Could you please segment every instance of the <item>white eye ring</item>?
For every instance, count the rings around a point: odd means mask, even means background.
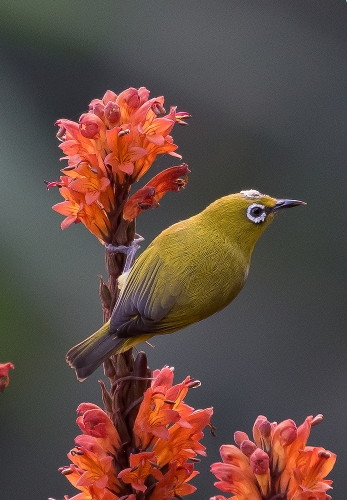
[[[256,203],[252,203],[247,209],[247,215],[248,219],[255,223],[260,223],[264,221],[266,217],[266,211],[264,206],[260,204]]]

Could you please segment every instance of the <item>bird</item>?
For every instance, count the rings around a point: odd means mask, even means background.
[[[66,356],[67,363],[75,370],[78,380],[82,381],[94,372],[102,362],[112,355],[124,352],[156,335],[169,334],[202,320],[221,310],[234,300],[243,287],[248,276],[252,253],[256,242],[275,216],[284,209],[307,204],[303,201],[290,199],[278,199],[265,195],[253,188],[219,198],[198,214],[174,224],[161,232],[138,257],[129,271],[120,277],[121,288],[119,296],[110,318],[101,328],[86,339],[69,350]]]

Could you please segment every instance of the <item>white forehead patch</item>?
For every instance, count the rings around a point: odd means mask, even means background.
[[[252,190],[244,190],[239,193],[245,197],[251,199],[255,199],[263,196],[259,191],[251,189]]]

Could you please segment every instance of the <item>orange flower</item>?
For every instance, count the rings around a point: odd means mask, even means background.
[[[121,444],[119,434],[111,420],[105,412],[96,405],[89,403],[81,403],[77,409],[77,413],[80,415],[76,421],[83,433],[93,437],[107,452],[113,453]]]
[[[187,180],[187,174],[190,172],[187,165],[183,163],[179,166],[170,167],[155,176],[142,188],[129,198],[124,207],[123,216],[125,220],[132,220],[144,210],[159,206],[159,200],[163,197],[166,192],[171,191],[177,192],[185,187]]]
[[[60,146],[69,165],[61,170],[65,174],[60,181],[47,183],[47,187],[59,186],[65,201],[54,205],[53,209],[67,217],[60,226],[64,229],[73,223],[81,222],[103,243],[112,243],[118,227],[124,204],[127,200],[131,185],[146,173],[159,154],[169,154],[182,158],[174,152],[177,148],[170,134],[175,124],[186,124],[184,120],[190,117],[189,113],[176,111],[176,107],[172,107],[167,115],[161,116],[165,113],[163,96],[149,99],[149,91],[143,87],[138,89],[130,88],[117,95],[111,91],[107,91],[102,99],[95,99],[90,103],[88,112],[81,115],[78,123],[67,119],[60,119],[55,123],[59,126],[58,137],[62,142]],[[164,174],[163,178],[154,179],[151,185],[154,189],[145,189],[135,196],[127,209],[125,220],[131,220],[146,208],[158,206],[158,201],[168,190],[177,191],[187,182],[179,177],[188,173],[187,167],[184,173]]]
[[[209,425],[213,411],[211,407],[204,410],[196,410],[186,419],[190,427],[181,427],[178,422],[169,428],[169,438],[167,441],[160,439],[156,442],[153,448],[157,456],[158,464],[162,466],[174,460],[181,464],[187,460],[194,457],[198,454],[206,456],[205,448],[200,442],[203,436],[202,429]]]
[[[220,480],[214,484],[222,491],[233,493],[235,500],[260,500],[270,498],[285,498],[289,500],[309,500],[313,498],[320,500],[331,499],[325,492],[331,487],[332,481],[323,479],[334,467],[336,455],[321,448],[305,446],[312,426],[322,422],[323,415],[318,415],[314,418],[310,415],[298,429],[292,420],[286,420],[278,424],[269,422],[264,416],[259,416],[254,424],[253,433],[254,442],[249,440],[247,434],[239,431],[235,433],[235,441],[239,448],[233,445],[223,445],[220,451],[223,462],[211,464],[211,472]],[[224,496],[216,496],[216,500],[225,500]]]
[[[147,150],[144,148],[137,145],[141,141],[135,128],[135,131],[131,124],[126,124],[107,131],[107,139],[109,147],[112,152],[106,156],[105,161],[106,164],[112,167],[113,176],[116,177],[119,171],[123,172],[131,176],[133,174],[135,166],[135,162],[147,154]]]
[[[188,377],[181,383],[173,386],[173,370],[168,367],[164,367],[161,371],[155,371],[152,386],[145,392],[143,401],[140,407],[134,426],[134,430],[137,446],[141,449],[146,449],[150,444],[156,442],[157,449],[170,447],[176,438],[171,439],[171,434],[175,431],[176,427],[170,424],[177,424],[178,428],[184,427],[188,429],[186,436],[196,432],[196,430],[190,421],[190,416],[193,421],[194,409],[184,403],[183,400],[187,393],[189,388],[198,386],[201,383]],[[204,428],[209,422],[209,417],[206,421],[202,419],[200,423]],[[170,456],[166,461],[162,459],[161,464],[167,463],[176,457]],[[155,436],[163,441],[154,440]],[[170,441],[170,446],[167,446],[167,441]],[[161,448],[158,443],[163,443]]]
[[[115,473],[113,466],[113,457],[103,446],[103,441],[91,435],[80,435],[75,440],[76,446],[67,454],[72,463],[71,465],[60,469],[60,472],[65,475],[72,484],[83,492],[81,498],[101,500],[102,499],[117,499],[117,495],[110,493],[116,491],[120,485]]]
[[[8,363],[0,363],[0,392],[4,392],[4,389],[8,386],[9,382],[9,377],[8,372],[10,369],[14,369],[14,365],[10,362],[6,362]]]
[[[120,483],[116,476],[116,472],[113,465],[114,461],[113,455],[120,446],[120,442],[118,433],[108,416],[96,405],[88,403],[82,403],[77,410],[81,415],[78,417],[77,422],[84,434],[76,437],[75,441],[76,447],[71,450],[67,457],[72,461],[72,465],[59,469],[74,486],[82,491],[82,496],[76,496],[76,498],[98,500],[105,500],[118,499],[115,493],[120,487]]]
[[[73,170],[74,177],[69,184],[69,188],[85,195],[85,201],[88,206],[100,198],[101,193],[106,191],[110,186],[110,182],[109,178],[105,177],[98,167],[92,168],[88,162],[82,162]]]
[[[56,211],[67,217],[64,220],[61,224],[62,229],[64,229],[73,223],[77,223],[81,222],[95,235],[100,239],[104,241],[109,231],[109,222],[103,210],[98,204],[94,203],[89,205],[84,201],[82,201],[83,195],[67,187],[63,186],[59,190],[62,195],[66,200],[51,207]]]
[[[194,464],[187,461],[198,454],[205,455],[205,448],[199,441],[203,436],[202,429],[209,424],[213,409],[195,410],[183,402],[189,388],[196,387],[201,383],[188,377],[179,384],[173,385],[173,368],[165,367],[163,369],[154,371],[151,386],[144,394],[132,431],[122,441],[120,436],[124,430],[124,416],[120,416],[120,424],[119,433],[109,416],[95,404],[83,403],[78,407],[77,423],[84,434],[75,437],[75,447],[68,455],[72,464],[59,470],[80,492],[74,500],[133,500],[144,497],[159,500],[169,500],[192,493],[196,488],[188,483],[199,473],[194,470]],[[141,359],[147,361],[143,356],[139,355]]]
[[[125,469],[118,474],[118,478],[122,479],[123,482],[131,484],[134,490],[143,492],[146,491],[147,487],[145,484],[146,479],[151,476],[159,481],[162,479],[163,475],[159,470],[156,464],[156,460],[155,453],[151,452],[142,452],[144,453],[132,454],[130,456],[130,468]]]
[[[183,497],[196,491],[197,488],[187,483],[199,473],[194,470],[193,464],[186,463],[180,466],[175,460],[169,464],[169,469],[160,481],[156,485],[153,493],[150,498],[153,500],[166,500]]]
[[[161,387],[155,389],[149,388],[146,392],[134,425],[134,432],[137,438],[137,444],[140,449],[146,449],[154,436],[167,440],[169,437],[168,425],[174,422],[177,422],[180,418],[179,414],[175,411],[171,409],[171,405],[166,403],[165,388],[160,391]]]

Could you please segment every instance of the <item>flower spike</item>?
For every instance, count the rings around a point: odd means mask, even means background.
[[[262,500],[275,499],[298,500],[318,499],[323,500],[332,498],[326,493],[331,487],[332,481],[324,479],[332,469],[336,459],[336,455],[320,447],[306,446],[311,427],[321,422],[324,417],[320,414],[315,417],[309,416],[298,429],[292,420],[286,420],[278,424],[270,422],[262,415],[257,418],[253,428],[253,434],[254,442],[250,441],[246,433],[239,431],[235,432],[235,441],[238,446],[230,445],[223,445],[220,450],[223,463],[212,463],[211,470],[218,480],[215,484],[221,491],[234,493],[233,500]],[[214,499],[227,500],[223,495],[217,495]]]
[[[188,377],[180,383],[174,384],[173,368],[165,367],[160,370],[155,370],[149,379],[143,376],[147,371],[147,360],[144,353],[139,353],[134,365],[133,379],[131,383],[132,390],[127,392],[130,398],[128,411],[120,415],[120,411],[112,412],[113,420],[97,405],[83,402],[77,409],[78,416],[77,423],[83,434],[75,437],[75,446],[68,455],[71,464],[58,470],[82,493],[75,497],[84,500],[118,500],[125,499],[139,500],[145,498],[157,500],[169,500],[185,496],[197,490],[190,482],[198,473],[194,468],[197,454],[205,455],[205,447],[199,442],[203,436],[203,429],[210,424],[212,409],[195,410],[185,403],[184,399],[189,389],[197,387],[197,381]],[[104,395],[107,399],[107,406],[111,411],[114,404],[112,397],[104,387]],[[137,404],[137,414],[134,419],[133,411]],[[126,420],[131,427],[125,430]],[[150,379],[150,387],[145,388]],[[137,398],[142,393],[144,398]]]
[[[53,206],[54,210],[66,217],[60,226],[64,229],[73,223],[82,223],[104,244],[120,245],[126,243],[119,241],[119,233],[126,233],[127,229],[137,215],[146,209],[158,206],[158,200],[168,191],[178,191],[186,184],[188,170],[187,166],[172,167],[175,171],[159,174],[150,181],[127,201],[132,184],[143,176],[151,166],[159,154],[167,154],[182,158],[175,152],[177,148],[170,134],[175,124],[184,125],[191,114],[184,112],[176,112],[176,107],[172,107],[166,116],[163,96],[149,99],[149,91],[142,87],[138,89],[128,88],[118,95],[111,91],[107,91],[102,99],[95,99],[90,102],[88,112],[82,114],[77,122],[65,119],[61,119],[56,122],[59,128],[57,135],[62,150],[68,163],[62,170],[64,174],[59,181],[47,182],[47,190],[54,186],[58,187],[64,201]],[[120,221],[125,228],[119,231]]]

